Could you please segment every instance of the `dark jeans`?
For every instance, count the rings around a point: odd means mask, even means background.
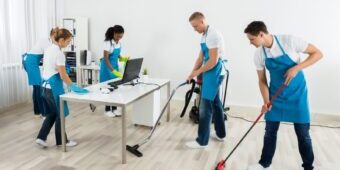
[[[43,101],[41,91],[41,86],[39,85],[33,85],[33,92],[32,96],[33,102],[34,114],[37,115],[42,114],[42,116],[46,116],[45,115],[43,104]]]
[[[227,135],[226,134],[224,119],[224,113],[222,103],[220,99],[219,92],[219,90],[213,101],[207,100],[202,98],[199,113],[199,115],[198,138],[197,136],[196,140],[199,144],[203,146],[208,145],[210,134],[210,125],[212,121],[212,117],[214,120],[214,126],[216,133],[216,134],[219,138],[223,138]],[[220,82],[222,82],[224,77],[225,76],[221,76],[220,78]]]
[[[308,123],[303,124],[299,123],[294,123],[294,127],[296,135],[297,135],[299,151],[303,161],[302,167],[306,170],[312,170],[313,168],[314,155],[313,153],[312,142],[309,133],[310,128],[310,124]],[[264,143],[262,151],[261,160],[258,162],[265,168],[270,166],[272,162],[272,159],[274,155],[276,147],[277,132],[279,128],[280,122],[278,122],[266,121],[266,126],[265,130]]]
[[[43,97],[44,105],[46,108],[47,113],[44,121],[37,137],[38,138],[42,140],[46,141],[48,135],[50,131],[53,126],[54,123],[55,125],[55,131],[56,145],[60,145],[62,144],[61,135],[61,126],[59,113],[57,113],[56,105],[53,96],[53,94],[51,89],[43,88],[44,92]],[[67,136],[66,139],[67,141]]]
[[[105,111],[111,111],[109,110],[113,111],[118,109],[117,108],[116,106],[105,106]]]

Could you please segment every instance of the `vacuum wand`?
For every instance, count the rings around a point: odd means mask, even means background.
[[[261,112],[259,116],[258,116],[254,122],[245,134],[233,149],[224,160],[220,161],[215,169],[216,170],[223,170],[225,166],[225,163],[238,147],[248,134],[253,128],[255,125],[266,112]],[[283,84],[274,95],[270,101],[267,105],[268,109],[271,105],[272,106],[274,100],[276,99],[286,86],[287,85]]]
[[[171,100],[178,88],[179,88],[185,85],[189,84],[189,82],[187,81],[183,83],[182,83],[175,88],[172,92],[170,96],[165,105],[161,111],[160,115],[157,120],[151,131],[147,137],[141,142],[133,146],[131,146],[127,145],[126,147],[127,151],[128,151],[137,156],[138,157],[142,157],[143,155],[139,150],[138,152],[138,148],[148,142],[151,138],[153,134],[156,129],[157,126],[165,111]],[[191,83],[195,83],[194,79],[193,81],[192,79]]]

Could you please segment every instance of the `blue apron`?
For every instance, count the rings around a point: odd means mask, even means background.
[[[215,98],[218,92],[220,84],[221,83],[219,77],[221,76],[222,66],[222,61],[219,57],[217,64],[211,69],[203,73],[202,93],[202,98],[208,100],[213,101]],[[205,41],[204,41],[200,44],[204,59],[203,63],[206,64],[210,57],[209,56],[209,50],[206,44],[206,40],[208,29],[209,28],[208,26],[205,37]]]
[[[100,60],[100,76],[99,81],[102,82],[113,79],[118,78],[113,74],[112,74],[111,70],[107,66],[104,57]],[[109,55],[109,60],[111,65],[115,70],[119,71],[119,67],[118,63],[119,55],[120,57],[121,48],[115,48],[113,52],[110,54]]]
[[[50,77],[46,82],[45,87],[48,84],[50,84],[52,91],[53,96],[57,111],[57,115],[60,116],[60,95],[65,94],[63,86],[63,82],[61,78],[59,73],[56,73],[56,74]],[[66,101],[64,101],[64,113],[65,117],[69,115],[69,111],[68,106]],[[44,92],[43,93],[44,95]]]
[[[43,54],[27,54],[27,53],[23,55],[23,65],[27,73],[29,82],[29,85],[41,85],[42,81],[42,80],[39,67],[40,62],[43,56]]]
[[[291,81],[289,85],[284,89],[278,97],[273,103],[270,111],[266,113],[265,118],[268,121],[280,121],[298,123],[310,123],[310,115],[307,96],[307,87],[303,72],[299,71],[296,75]],[[273,96],[275,93],[285,81],[285,77],[284,76],[287,70],[297,65],[285,52],[281,45],[276,36],[274,36],[283,54],[281,56],[273,58],[268,58],[267,54],[264,48],[263,49],[265,56],[265,67],[269,70],[270,74],[270,86],[269,88],[270,96]]]

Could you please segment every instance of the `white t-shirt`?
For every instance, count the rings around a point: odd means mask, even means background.
[[[299,63],[301,62],[301,57],[299,53],[300,53],[304,52],[307,48],[309,43],[308,43],[301,39],[297,37],[290,35],[277,35],[278,40],[280,43],[282,47],[285,52],[294,62]],[[259,47],[255,53],[254,58],[254,62],[257,70],[263,70],[265,67],[265,55],[262,47],[263,46]],[[271,48],[265,48],[266,52],[268,58],[273,58],[281,56],[283,54],[275,38],[273,37],[274,39],[273,44]]]
[[[65,66],[65,64],[66,58],[64,54],[61,50],[60,47],[54,44],[53,43],[50,47],[45,50],[43,61],[44,63],[43,67],[43,71],[42,78],[45,80],[49,79],[52,76],[57,73],[58,73],[57,67],[60,66]]]
[[[49,47],[52,45],[52,41],[49,39],[40,39],[32,48],[28,53],[29,54],[44,54],[44,51]]]
[[[120,48],[121,48],[121,44],[120,42],[116,43],[114,43],[116,42],[112,40],[110,41],[104,41],[103,51],[104,49],[104,51],[108,51],[110,55],[113,51],[115,50],[113,49]]]
[[[210,49],[214,48],[218,48],[218,57],[222,59],[225,57],[224,40],[222,34],[218,31],[213,28],[214,27],[209,26],[208,29],[207,33],[202,36],[201,43],[207,42],[206,43],[207,47]]]

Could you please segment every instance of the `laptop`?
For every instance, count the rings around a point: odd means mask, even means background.
[[[111,87],[114,87],[125,83],[130,82],[137,78],[139,78],[139,75],[141,68],[143,60],[143,58],[134,58],[136,59],[131,59],[127,61],[124,71],[123,78],[120,80],[108,83]]]

